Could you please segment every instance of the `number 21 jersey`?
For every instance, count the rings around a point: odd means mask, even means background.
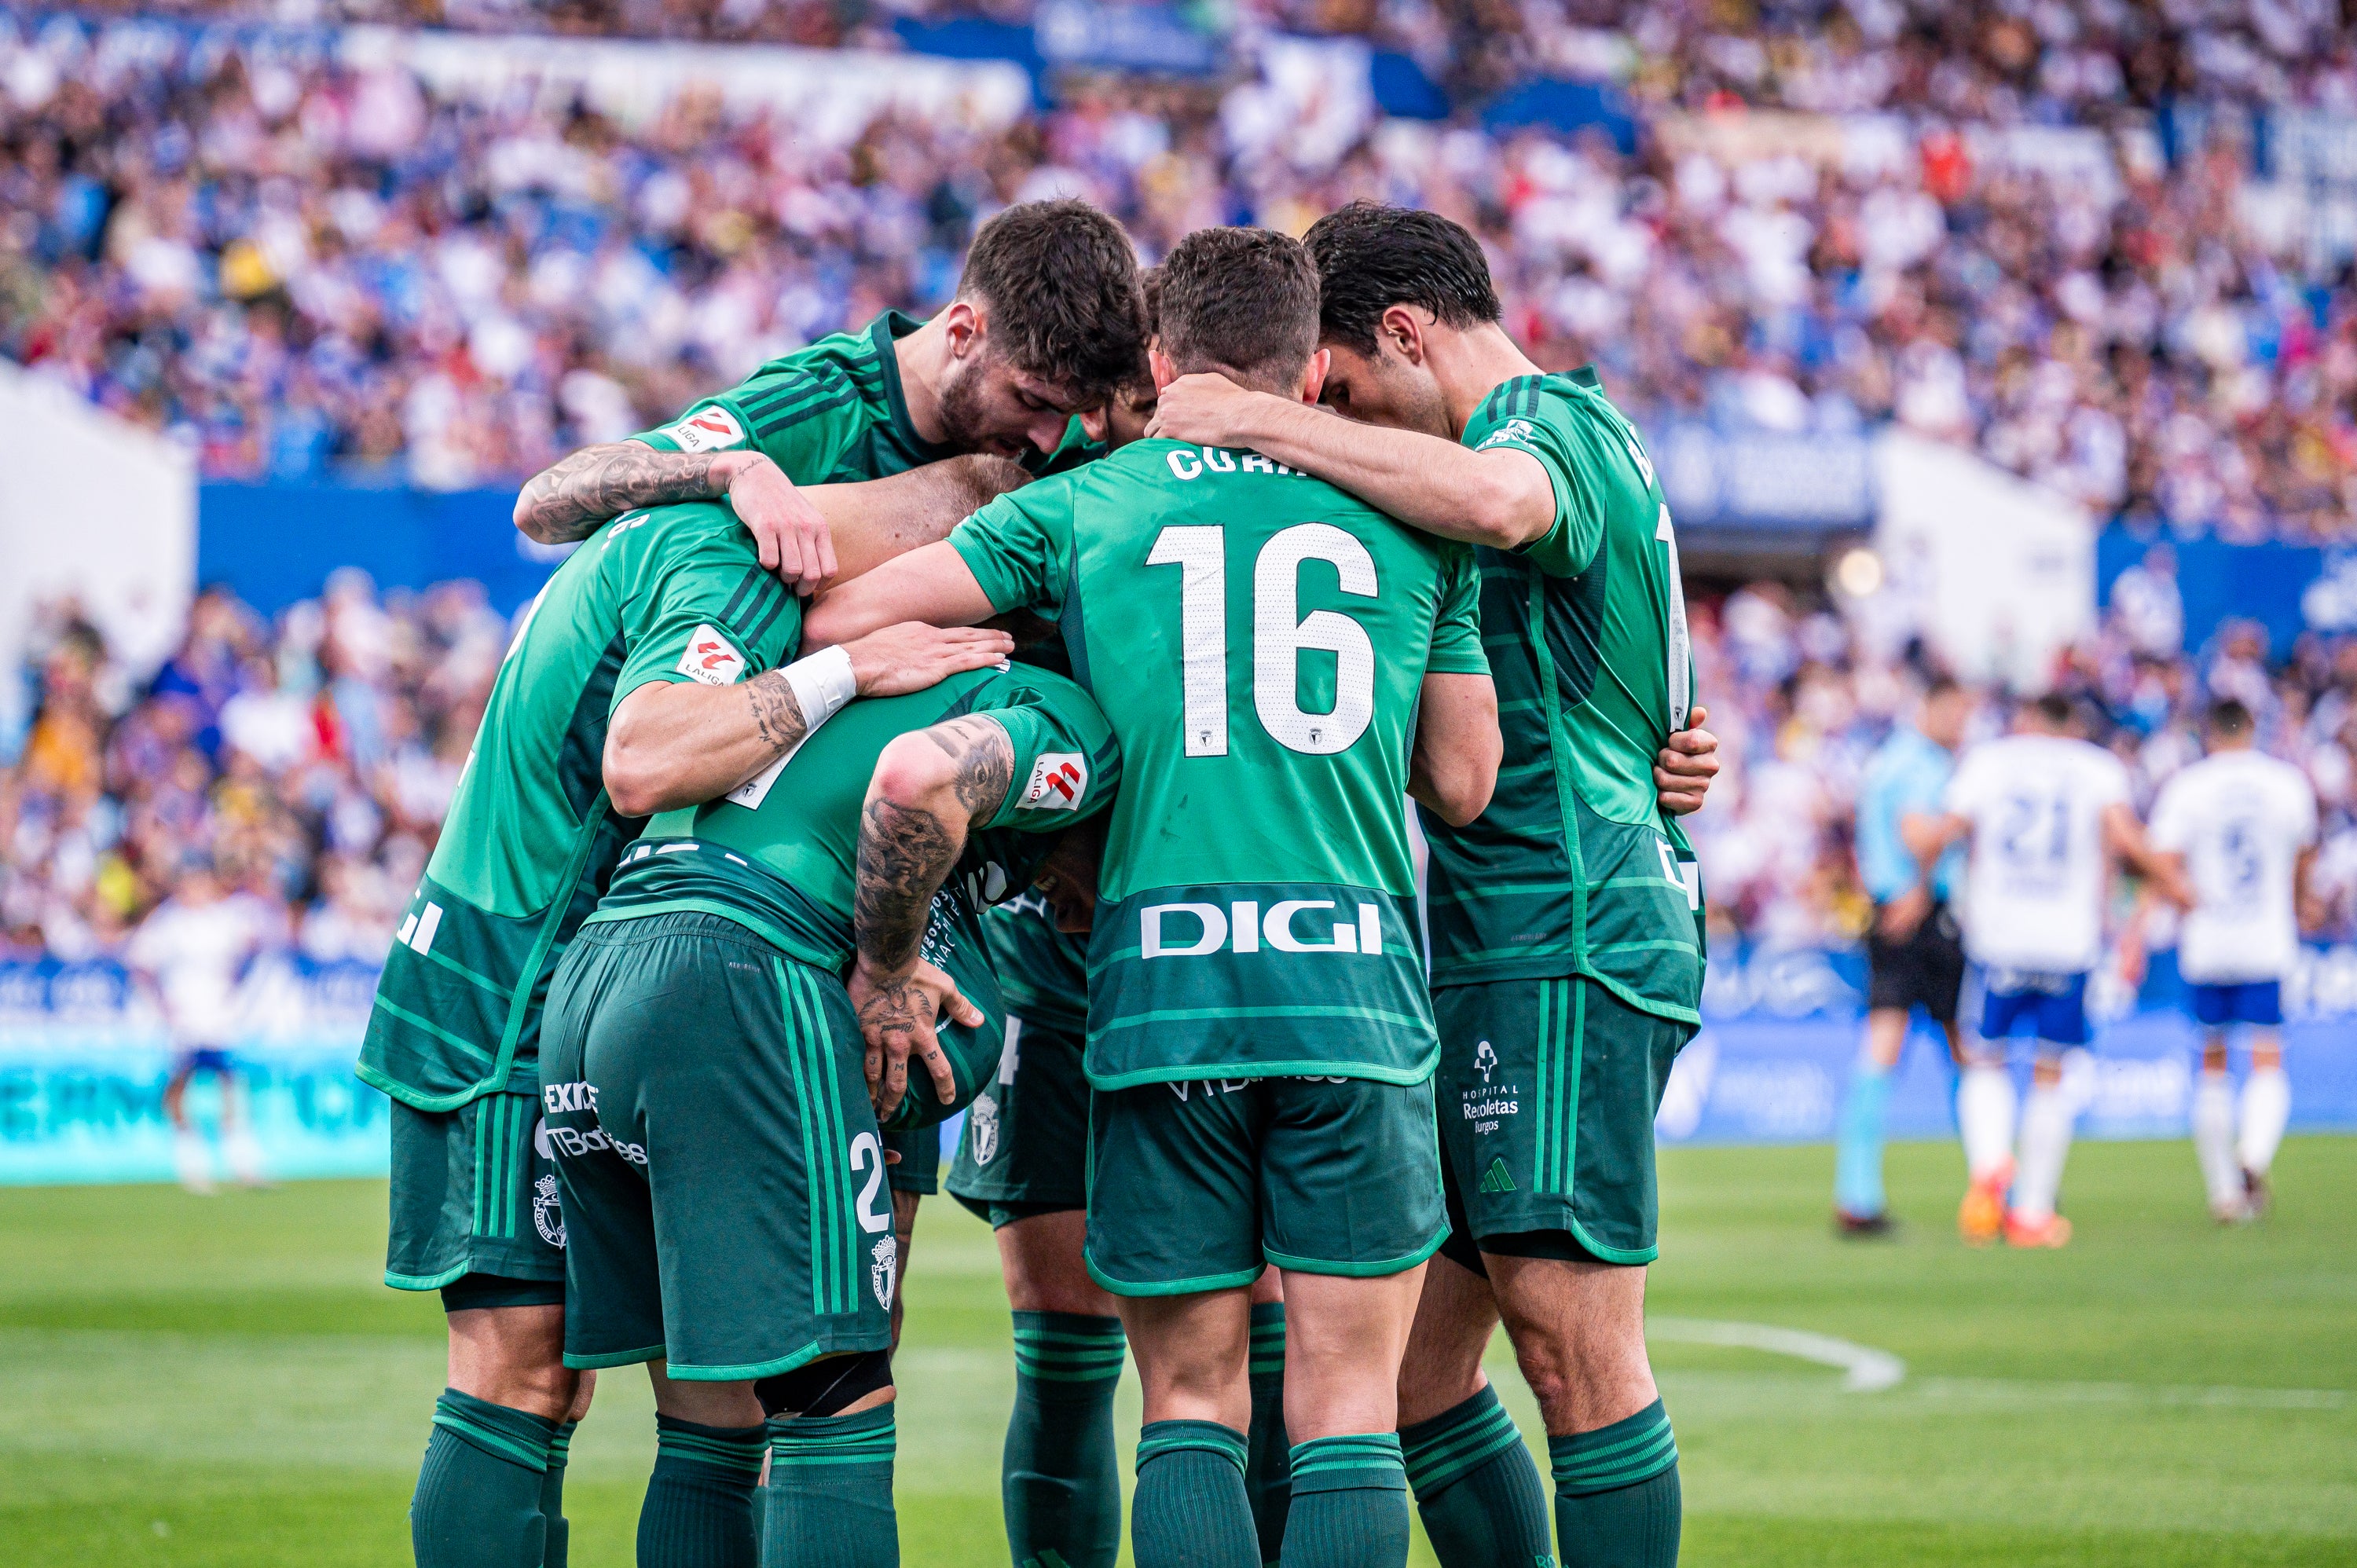
[[[1089,1078],[1099,1089],[1225,1076],[1338,1075],[1413,1084],[1429,1074],[1437,1049],[1424,980],[1404,797],[1421,682],[1426,672],[1483,673],[1476,577],[1465,548],[1410,531],[1337,489],[1251,453],[1146,439],[1076,472],[1003,496],[959,526],[951,540],[997,611],[1034,607],[1059,618],[1075,673],[1112,723],[1125,760],[1125,785],[1113,808],[1090,959]]]
[[[1973,824],[1964,923],[1967,953],[1975,961],[1994,968],[2062,974],[2090,972],[2100,959],[2106,861],[2101,822],[2106,808],[2130,799],[2126,771],[2113,755],[2085,741],[2063,736],[2023,734],[1991,742],[1968,752],[1947,789],[1946,808]]]

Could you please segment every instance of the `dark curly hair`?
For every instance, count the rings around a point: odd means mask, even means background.
[[[1125,233],[1113,219],[1083,199],[1065,199],[1022,203],[1007,208],[981,226],[970,247],[957,295],[986,302],[992,343],[1020,370],[1075,394],[1083,405],[1101,403],[1116,388],[1135,379],[1145,349],[1136,256]]]

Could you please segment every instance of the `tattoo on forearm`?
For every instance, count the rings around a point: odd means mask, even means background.
[[[863,814],[858,843],[855,897],[855,931],[861,955],[871,966],[888,973],[904,970],[917,958],[932,901],[963,846],[969,822],[994,813],[1004,800],[1014,771],[1012,747],[1005,730],[990,720],[967,717],[935,725],[924,734],[957,764],[952,788],[967,822],[952,822],[924,807],[879,799],[869,802]]]
[[[870,802],[863,814],[858,843],[855,894],[855,934],[860,954],[872,967],[888,973],[908,969],[919,952],[932,900],[954,862],[963,842],[931,811],[881,800]]]
[[[801,742],[807,735],[807,725],[796,695],[780,671],[770,671],[746,683],[745,690],[760,740],[773,754],[783,754]]]
[[[609,519],[639,507],[718,497],[726,489],[711,477],[716,454],[665,452],[627,442],[588,446],[544,470],[525,485],[519,511],[523,530],[541,543],[565,543],[586,539]]]

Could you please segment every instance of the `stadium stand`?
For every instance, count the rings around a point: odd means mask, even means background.
[[[1218,76],[1065,75],[1052,98],[995,125],[953,104],[889,111],[838,145],[780,109],[738,114],[693,91],[634,118],[560,92],[474,94],[337,52],[335,36],[207,5],[201,22],[16,15],[0,30],[0,352],[130,420],[184,436],[212,479],[368,478],[436,489],[511,484],[575,446],[640,429],[769,355],[895,306],[938,305],[974,222],[1006,201],[1074,190],[1116,211],[1150,257],[1207,221],[1295,228],[1355,195],[1429,205],[1473,225],[1491,247],[1515,333],[1552,367],[1598,360],[1617,397],[1652,425],[1832,439],[1889,422],[1971,447],[2154,538],[2348,542],[2357,490],[2357,297],[2330,228],[2329,129],[2357,111],[2357,64],[2330,7],[2061,5],[1972,14],[1923,3],[1770,5],[1741,33],[1702,5],[1265,4],[1242,6]],[[31,729],[0,740],[0,927],[17,950],[94,951],[163,894],[178,845],[210,839],[250,885],[296,907],[321,949],[374,943],[431,840],[506,636],[503,618],[467,584],[384,596],[353,575],[265,623],[221,592],[200,598],[182,650],[145,687],[64,607],[36,643]],[[1731,931],[1795,943],[1846,940],[1863,918],[1846,837],[1857,768],[1904,701],[1911,629],[1903,618],[1842,617],[1765,582],[1700,607],[1702,682],[1735,763],[1701,824],[1714,901]],[[2193,754],[2193,719],[2209,692],[2242,694],[2316,781],[2331,822],[2321,869],[2339,936],[2357,934],[2357,648],[2307,639],[2285,662],[2233,622],[2180,654],[2175,584],[2145,572],[2062,672],[2148,792]],[[318,6],[321,21],[905,48],[958,16],[929,6],[345,4]],[[1414,64],[1452,120],[1386,115],[1281,52],[1293,34],[1336,36]],[[1589,122],[1491,113],[1506,97],[1577,79],[1601,85]],[[1020,29],[1035,8],[1016,3],[965,18]]]

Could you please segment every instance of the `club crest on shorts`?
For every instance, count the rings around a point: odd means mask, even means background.
[[[544,1175],[535,1182],[533,1206],[534,1225],[542,1238],[551,1246],[561,1249],[565,1246],[565,1232],[556,1176]]]
[[[890,1308],[896,1283],[897,1263],[897,1236],[888,1234],[876,1242],[871,1251],[870,1273],[871,1287],[880,1305],[888,1312]]]
[[[988,1165],[997,1151],[999,1141],[999,1107],[993,1097],[986,1093],[980,1096],[973,1102],[969,1114],[974,1133],[974,1152],[977,1165]]]

